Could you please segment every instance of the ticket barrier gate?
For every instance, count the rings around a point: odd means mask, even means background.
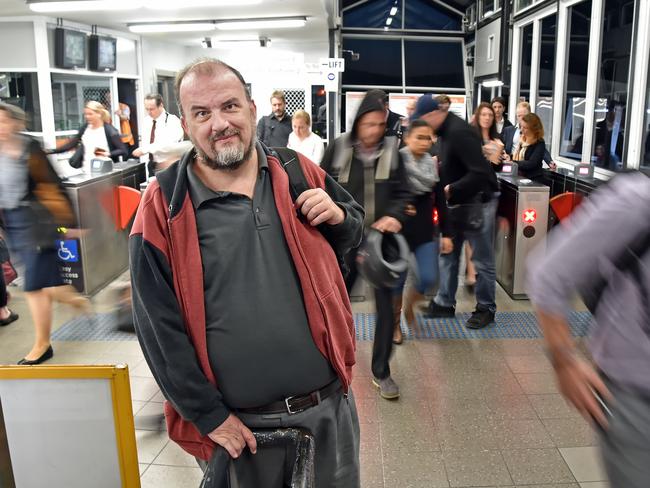
[[[498,282],[507,293],[514,299],[526,299],[525,289],[526,275],[526,262],[531,251],[539,244],[543,245],[547,232],[549,201],[549,187],[525,178],[509,175],[499,175],[501,193],[497,215],[497,227],[495,247],[496,275]]]

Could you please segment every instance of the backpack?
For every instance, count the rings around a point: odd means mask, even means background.
[[[305,176],[300,163],[298,154],[293,149],[275,147],[271,149],[273,155],[277,157],[288,176],[290,193],[294,203],[304,191],[312,189]],[[334,250],[339,266],[341,272],[344,278],[349,274],[349,268],[345,261],[344,257],[339,254],[332,245]],[[297,209],[297,217],[304,222],[305,216]],[[321,224],[318,229],[322,231],[322,226],[326,224]],[[322,234],[327,238],[327,233]]]

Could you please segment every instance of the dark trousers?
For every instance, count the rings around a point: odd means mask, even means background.
[[[341,391],[325,399],[319,404],[302,412],[291,415],[287,413],[268,415],[238,413],[236,414],[245,425],[251,429],[302,428],[307,430],[313,435],[315,442],[315,488],[360,488],[359,459],[360,432],[355,402],[351,390],[346,398]],[[232,461],[230,468],[231,486],[239,488],[283,488],[290,486],[291,474],[295,460],[294,452],[289,449],[278,446],[260,448],[254,456],[246,447],[238,459]],[[205,463],[199,463],[204,470]]]
[[[375,333],[373,345],[372,364],[372,371],[374,376],[378,379],[384,379],[390,376],[389,358],[392,352],[393,342],[393,290],[389,288],[375,288],[376,320]]]
[[[356,261],[356,257],[358,252],[358,248],[354,248],[347,253],[344,259],[346,264],[348,268],[348,273],[345,279],[345,283],[348,294],[349,295],[358,277],[358,273]]]

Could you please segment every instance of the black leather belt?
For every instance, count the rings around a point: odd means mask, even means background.
[[[301,412],[317,405],[322,401],[332,395],[341,390],[341,382],[337,379],[320,389],[304,395],[296,395],[259,407],[234,409],[236,412],[265,415],[266,414],[277,414],[284,413],[295,414]]]

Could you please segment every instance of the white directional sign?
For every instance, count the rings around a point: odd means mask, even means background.
[[[345,62],[344,58],[320,58],[319,64],[320,66],[321,72],[344,72],[345,68]]]
[[[324,71],[323,74],[325,79],[324,82],[325,90],[329,92],[337,92],[338,90],[339,72],[333,71]]]

